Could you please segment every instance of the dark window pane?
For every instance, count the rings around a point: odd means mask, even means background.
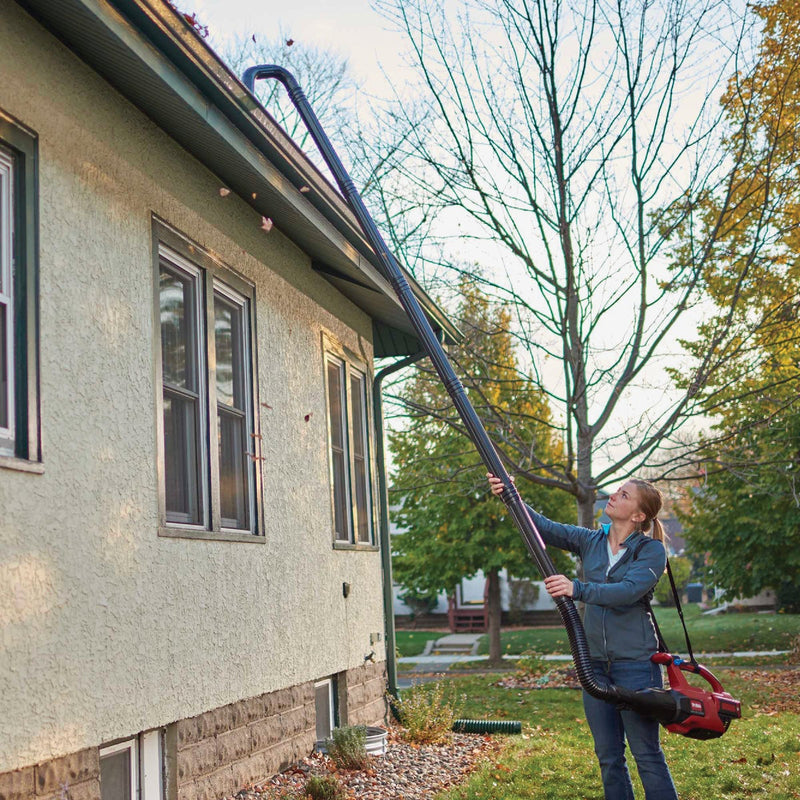
[[[0,427],[5,428],[9,427],[9,393],[10,388],[9,383],[10,379],[7,349],[9,343],[7,336],[7,310],[5,304],[0,303]]]
[[[337,539],[348,540],[349,536],[347,521],[349,517],[348,510],[346,482],[346,472],[344,454],[340,452],[332,452],[333,466],[334,498],[334,514],[335,534]]]
[[[164,410],[165,464],[165,488],[167,517],[168,521],[198,524],[202,523],[200,495],[200,462],[197,444],[199,436],[198,402],[194,399],[181,396],[165,390],[163,404]]]
[[[344,383],[343,379],[344,365],[329,360],[327,368],[330,428],[330,445],[333,475],[334,517],[335,535],[337,539],[349,540],[349,497],[345,445],[347,433],[346,423],[343,411],[344,407],[343,398]]]
[[[330,737],[332,727],[331,686],[328,682],[315,686],[316,740],[323,740]]]
[[[230,406],[243,411],[245,407],[245,371],[243,340],[242,309],[217,295],[215,301],[216,385],[218,403]]]
[[[246,452],[246,423],[244,417],[221,409],[218,417],[219,441],[220,497],[222,521],[224,527],[243,529],[249,529],[249,486],[248,475],[250,459]]]
[[[131,796],[131,755],[130,750],[124,750],[100,757],[100,782],[101,800],[134,800]]]
[[[166,384],[197,391],[197,351],[199,343],[195,328],[196,313],[195,302],[194,279],[177,274],[162,266],[159,286],[162,361],[163,380]]]
[[[13,159],[8,151],[0,147],[0,294],[9,295],[11,286],[7,285],[10,271],[7,267],[11,262],[10,246],[12,238],[12,232],[7,229],[3,231],[3,223],[14,216],[10,213],[12,201],[11,183],[13,179]]]
[[[355,500],[357,542],[369,542],[371,538],[371,513],[369,483],[369,464],[367,450],[366,385],[363,375],[353,374],[350,380],[353,435],[353,467],[354,471],[353,480]]]

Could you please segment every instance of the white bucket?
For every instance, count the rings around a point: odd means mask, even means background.
[[[366,751],[369,755],[384,755],[387,750],[387,739],[388,733],[386,729],[375,726],[367,726],[365,747]],[[326,740],[322,739],[316,741],[315,748],[318,752],[327,753]]]

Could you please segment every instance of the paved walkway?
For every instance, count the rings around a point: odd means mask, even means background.
[[[480,641],[484,634],[474,633],[476,634],[449,634],[441,637],[435,640],[432,639],[427,641],[423,654],[424,656],[437,655],[463,655],[472,656],[476,655]]]
[[[469,655],[465,654],[455,655],[422,655],[397,658],[398,663],[411,663],[423,665],[438,663],[449,666],[462,662],[486,660],[487,656],[483,655]],[[785,650],[771,650],[769,651],[745,651],[700,653],[696,654],[698,658],[740,657],[745,658],[752,657],[785,655],[791,651]],[[537,656],[543,661],[567,661],[572,660],[571,654],[546,654]],[[502,659],[512,661],[519,660],[523,655],[505,654]]]

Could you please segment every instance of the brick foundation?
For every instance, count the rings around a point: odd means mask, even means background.
[[[100,800],[100,788],[99,748],[89,748],[72,754],[18,770],[0,774],[0,800],[81,800]]]
[[[386,662],[372,663],[368,662],[365,665],[348,671],[340,678],[340,716],[342,724],[357,725],[380,725],[386,722],[388,707],[386,699]],[[341,686],[342,682],[345,687],[345,697],[342,699]]]
[[[214,800],[233,793],[244,786],[251,785],[287,767],[310,752],[314,744],[315,716],[313,683],[307,683],[221,707],[192,718],[177,722],[174,726],[175,766],[174,778],[175,800]]]
[[[220,800],[246,786],[256,784],[307,756],[314,747],[316,726],[313,681],[233,703],[169,725],[166,730],[164,761],[167,800]],[[0,775],[0,800],[100,800],[99,746]],[[388,708],[385,699],[385,663],[368,663],[337,676],[340,724],[376,725],[385,723]]]
[[[307,756],[314,747],[316,726],[313,681],[228,705],[176,723],[167,735],[168,749],[174,752],[173,790],[167,800],[218,800],[246,786],[256,784]],[[387,706],[385,699],[385,662],[375,664],[369,663],[338,676],[339,710],[342,724],[382,724],[386,720]]]

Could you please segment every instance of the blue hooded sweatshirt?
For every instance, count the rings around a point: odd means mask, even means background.
[[[623,543],[626,550],[610,570],[607,541],[610,525],[606,524],[595,530],[554,522],[528,508],[535,525],[545,543],[577,554],[582,560],[585,580],[573,580],[573,599],[586,603],[583,621],[591,657],[605,661],[631,661],[648,660],[659,648],[653,620],[646,603],[666,566],[666,553],[664,545],[639,531],[632,532]]]

